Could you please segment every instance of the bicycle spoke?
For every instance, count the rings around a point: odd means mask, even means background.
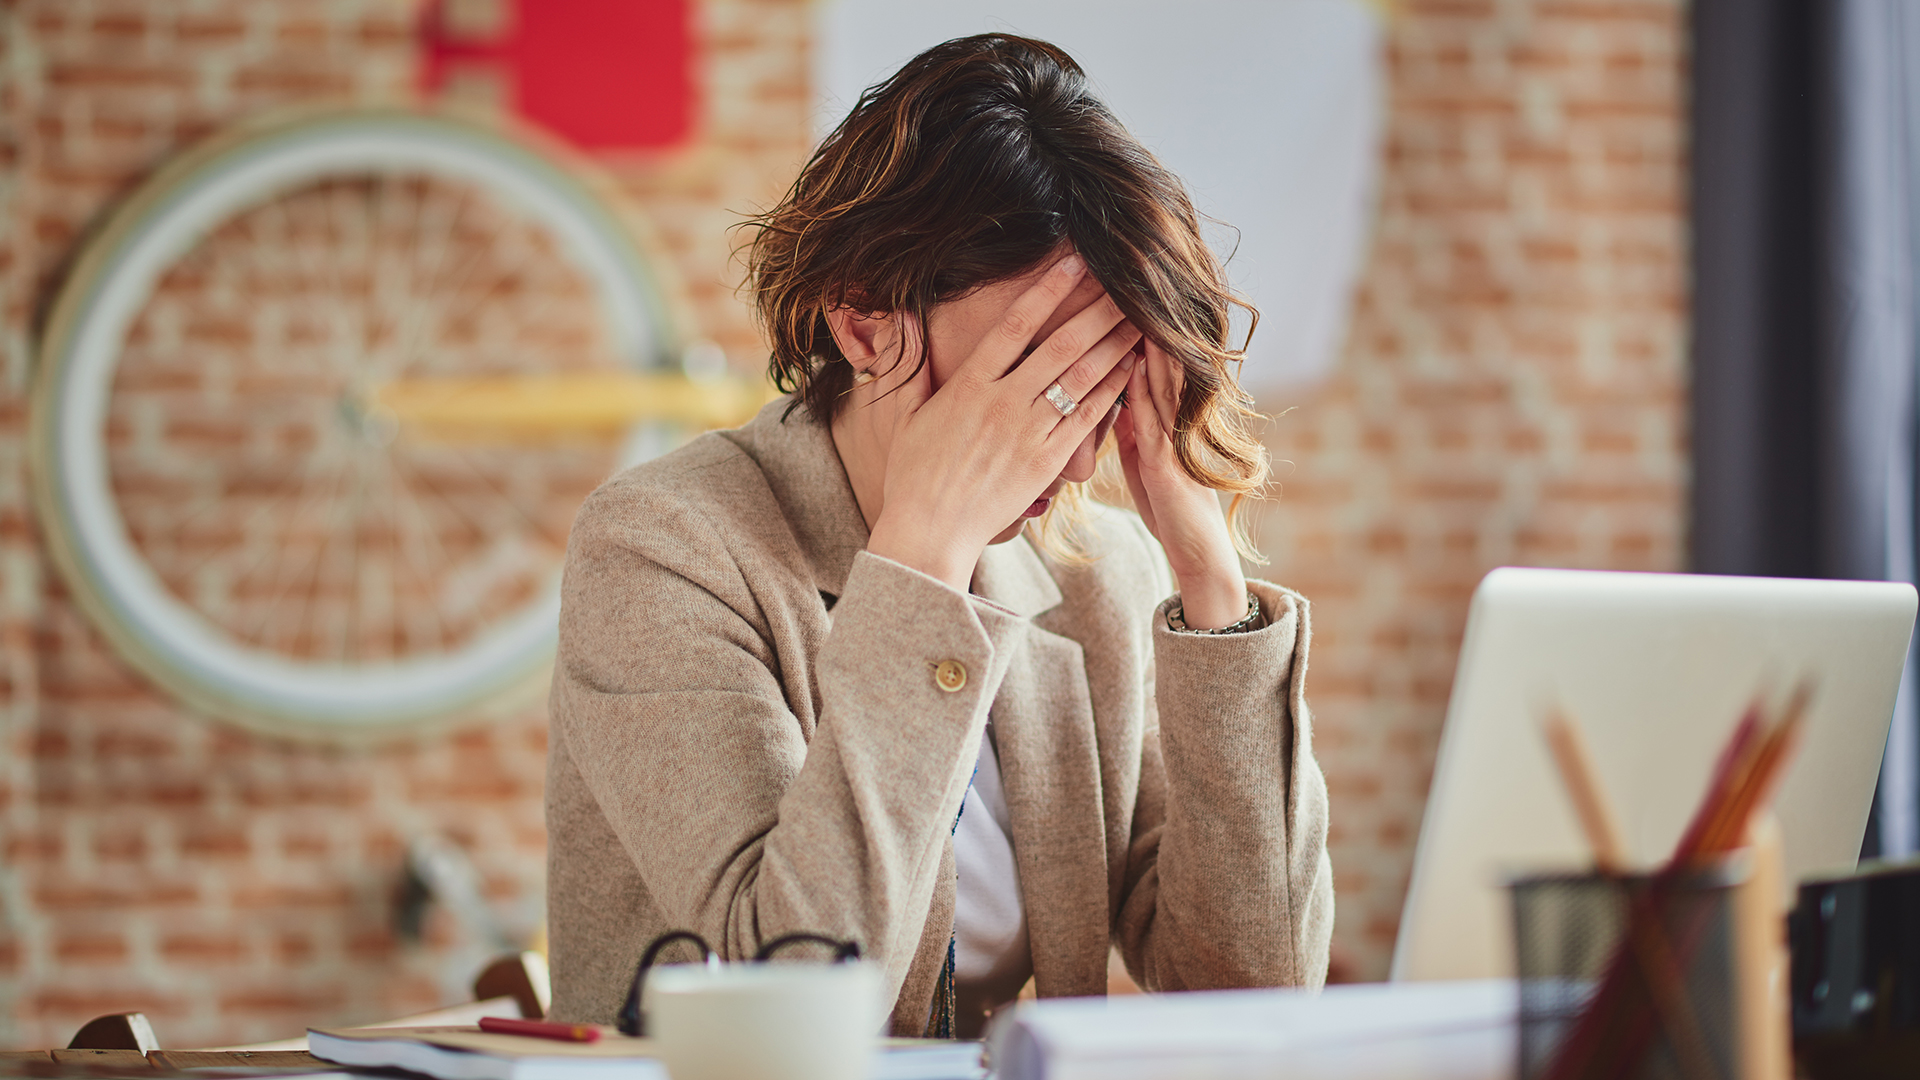
[[[299,619],[287,624],[305,629],[315,654],[320,653],[321,634],[313,628],[311,618],[315,597],[323,587],[323,575],[327,568],[327,556],[343,524],[351,524],[353,500],[350,493],[357,488],[360,470],[353,468],[359,462],[350,462],[348,468],[342,470],[341,475],[346,481],[350,498],[336,498],[323,530],[320,543],[304,588],[298,591],[301,606]],[[276,598],[275,615],[279,603]]]
[[[381,302],[379,284],[374,278],[374,269],[377,263],[372,240],[365,227],[365,215],[354,212],[352,204],[356,202],[352,193],[345,185],[336,185],[325,190],[323,202],[329,227],[327,235],[340,237],[339,258],[328,262],[337,297],[347,295],[340,276],[344,267],[351,265],[360,271],[364,278],[364,295],[357,302],[342,305],[353,317],[355,332],[346,339],[352,349],[347,365],[352,373],[349,384],[357,386],[364,378],[367,359],[372,349],[372,333]],[[349,204],[347,211],[337,217],[336,210],[344,202]]]
[[[304,244],[296,242],[299,233],[291,228],[285,203],[278,201],[269,204],[279,224],[283,239],[282,250],[301,267],[303,278],[325,294],[313,297],[312,306],[331,324],[330,347],[325,352],[335,376],[350,383],[353,364],[350,355],[355,328],[349,313],[352,309],[336,270],[330,267]]]
[[[494,478],[478,467],[467,456],[468,448],[456,445],[452,447],[454,457],[485,485],[499,496],[502,503],[539,535],[550,543],[555,543],[564,552],[566,539],[563,533],[556,539],[544,524],[521,509],[517,499],[495,482]]]
[[[394,489],[397,495],[407,495],[409,501],[403,505],[396,497],[396,522],[406,520],[397,512],[403,507],[412,511],[419,531],[407,531],[408,569],[422,586],[425,603],[419,605],[432,615],[439,641],[443,646],[449,639],[448,629],[441,615],[437,582],[432,572],[433,564],[429,561],[422,570],[416,537],[423,537],[432,543],[440,558],[440,566],[449,568],[456,565],[447,555],[431,522],[405,485],[399,484],[396,475]],[[393,462],[388,459],[390,469]]]
[[[438,330],[454,325],[479,309],[480,305],[497,295],[501,287],[513,279],[516,272],[512,266],[512,260],[469,255],[459,266],[459,275],[451,289],[445,290],[446,296],[457,298],[468,289],[469,283],[473,280],[475,268],[489,261],[506,264],[506,268],[497,271],[479,296],[467,302],[455,313],[449,314],[449,300],[437,296],[428,302],[423,298],[423,313],[422,323],[430,321]],[[394,369],[398,374],[411,370],[425,353],[417,344],[413,351],[399,358]]]
[[[254,621],[244,635],[259,642],[263,647],[269,645],[268,634],[273,625],[283,600],[295,581],[305,574],[309,563],[317,567],[324,550],[324,545],[315,547],[310,558],[305,558],[296,563],[291,559],[275,568],[271,596],[256,612]],[[293,529],[298,529],[312,507],[323,504],[317,492],[310,492],[290,520]],[[328,500],[335,499],[340,491],[347,470],[343,468],[330,474],[327,495]]]
[[[431,581],[421,576],[414,564],[414,554],[410,532],[406,537],[404,562],[402,556],[403,525],[400,504],[389,457],[385,478],[389,590],[396,600],[400,595],[400,575],[402,571],[420,586],[422,591],[418,602],[396,605],[390,602],[388,616],[388,628],[395,654],[399,654],[403,643],[408,651],[413,651],[417,642],[428,642],[426,647],[443,646],[448,637],[440,621]],[[433,620],[433,637],[429,641],[422,613]]]
[[[312,480],[322,465],[331,463],[338,455],[329,448],[324,448],[311,457],[293,483],[297,488],[290,493],[290,497],[300,497],[308,491]],[[236,589],[246,581],[255,567],[275,552],[275,545],[263,543],[253,554],[249,563],[240,576],[231,579]],[[180,577],[189,577],[207,562],[223,553],[222,549],[212,548],[202,554],[193,562],[179,572]],[[268,510],[278,509],[288,496],[277,496],[269,506],[261,508],[255,513],[263,517]],[[295,512],[296,516],[304,512],[305,500]]]
[[[379,378],[383,381],[399,378],[411,365],[412,358],[418,355],[428,327],[434,323],[433,292],[441,280],[448,252],[452,245],[455,230],[471,202],[472,188],[462,186],[451,212],[439,214],[440,226],[435,232],[430,265],[425,277],[426,289],[418,288],[419,276],[409,273],[409,315],[404,334],[397,335],[394,351],[382,363]],[[423,195],[415,204],[418,209],[426,201]],[[416,266],[413,260],[409,260],[410,272]],[[425,216],[416,211],[416,219]]]

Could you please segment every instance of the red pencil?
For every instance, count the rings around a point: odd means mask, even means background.
[[[599,1029],[591,1025],[569,1024],[532,1020],[496,1017],[482,1017],[479,1022],[480,1029],[484,1032],[542,1038],[563,1041],[588,1043],[597,1041],[601,1034]]]
[[[1766,725],[1760,701],[1756,698],[1743,715],[1717,761],[1706,792],[1681,838],[1666,872],[1676,873],[1700,857],[1702,843],[1749,770],[1765,739]]]

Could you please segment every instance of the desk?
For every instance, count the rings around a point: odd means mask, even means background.
[[[23,1051],[0,1051],[0,1075],[84,1075],[87,1070],[98,1070],[99,1075],[122,1075],[129,1070],[171,1073],[190,1070],[223,1069],[334,1071],[338,1067],[307,1053],[305,1034],[278,1042],[195,1050],[140,1050],[62,1049]],[[498,996],[363,1027],[472,1026],[483,1016],[523,1016],[520,1005],[510,996]]]
[[[243,1050],[221,1051],[193,1050],[154,1050],[144,1054],[136,1050],[57,1049],[52,1050],[0,1052],[0,1075],[120,1077],[150,1073],[156,1076],[205,1075],[194,1070],[241,1070],[265,1072],[298,1070],[302,1072],[333,1071],[336,1067],[302,1050]]]

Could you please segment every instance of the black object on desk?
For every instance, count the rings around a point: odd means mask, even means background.
[[[1920,1076],[1920,860],[1891,864],[1868,864],[1852,876],[1803,882],[1788,923],[1792,958],[1792,1017],[1795,1055],[1804,1071],[1816,1080],[1874,1080]]]

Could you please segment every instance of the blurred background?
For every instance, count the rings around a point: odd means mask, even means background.
[[[77,595],[69,535],[47,522],[47,454],[29,430],[63,291],[110,272],[86,258],[128,215],[176,213],[152,185],[189,148],[277,109],[322,101],[457,103],[521,126],[568,175],[599,175],[632,211],[655,293],[646,355],[606,355],[593,337],[592,286],[570,278],[564,245],[486,207],[452,214],[439,243],[472,246],[486,285],[448,285],[462,315],[424,333],[468,366],[421,369],[440,379],[504,378],[509,400],[549,373],[618,383],[567,383],[575,416],[586,398],[618,397],[636,370],[705,388],[750,388],[765,359],[730,260],[741,215],[772,204],[858,89],[940,38],[990,28],[1044,35],[1076,53],[1125,119],[1191,183],[1200,207],[1239,230],[1215,229],[1236,281],[1266,312],[1245,381],[1274,416],[1277,496],[1258,511],[1268,575],[1313,600],[1315,748],[1328,773],[1338,905],[1336,975],[1385,977],[1470,592],[1497,565],[1836,574],[1818,525],[1829,474],[1781,495],[1762,469],[1774,434],[1810,431],[1795,446],[1814,448],[1833,426],[1799,422],[1820,350],[1740,346],[1792,318],[1793,268],[1824,249],[1815,199],[1819,110],[1769,127],[1833,65],[1802,63],[1781,42],[1826,40],[1773,9],[1675,0],[1195,0],[1192,4],[868,0],[0,0],[0,1047],[60,1046],[89,1017],[143,1010],[168,1046],[219,1044],[297,1035],[308,1024],[371,1021],[463,1000],[480,964],[503,949],[538,943],[544,892],[544,702],[540,694],[501,694],[373,739],[230,716],[105,631],[108,600]],[[98,468],[154,581],[256,657],[263,652],[334,664],[334,681],[482,638],[500,612],[534,611],[575,505],[619,460],[656,452],[699,424],[680,415],[578,440],[536,424],[486,444],[419,440],[399,391],[300,380],[301,350],[410,332],[406,291],[373,276],[343,288],[306,262],[307,240],[410,259],[430,246],[442,178],[271,191],[171,254],[141,285],[105,393]],[[273,509],[274,475],[308,470],[326,442],[273,404],[307,392],[377,455],[395,506],[383,535],[391,556],[345,570],[354,588],[383,594],[386,625],[329,661],[308,604],[248,606],[240,560],[297,550],[299,507]],[[1714,402],[1704,420],[1688,364],[1692,267],[1713,261]],[[1718,468],[1746,501],[1701,508],[1689,430],[1717,440]],[[1747,192],[1747,203],[1715,202],[1717,246],[1690,248],[1689,180]],[[1714,83],[1690,98],[1690,22],[1721,22]],[[1690,174],[1690,106],[1723,140]],[[1897,576],[1884,512],[1880,543],[1851,576]],[[332,218],[340,199],[362,208],[359,233]],[[1755,190],[1765,162],[1801,179]],[[356,330],[323,325],[345,295]],[[405,613],[440,603],[424,630]]]

